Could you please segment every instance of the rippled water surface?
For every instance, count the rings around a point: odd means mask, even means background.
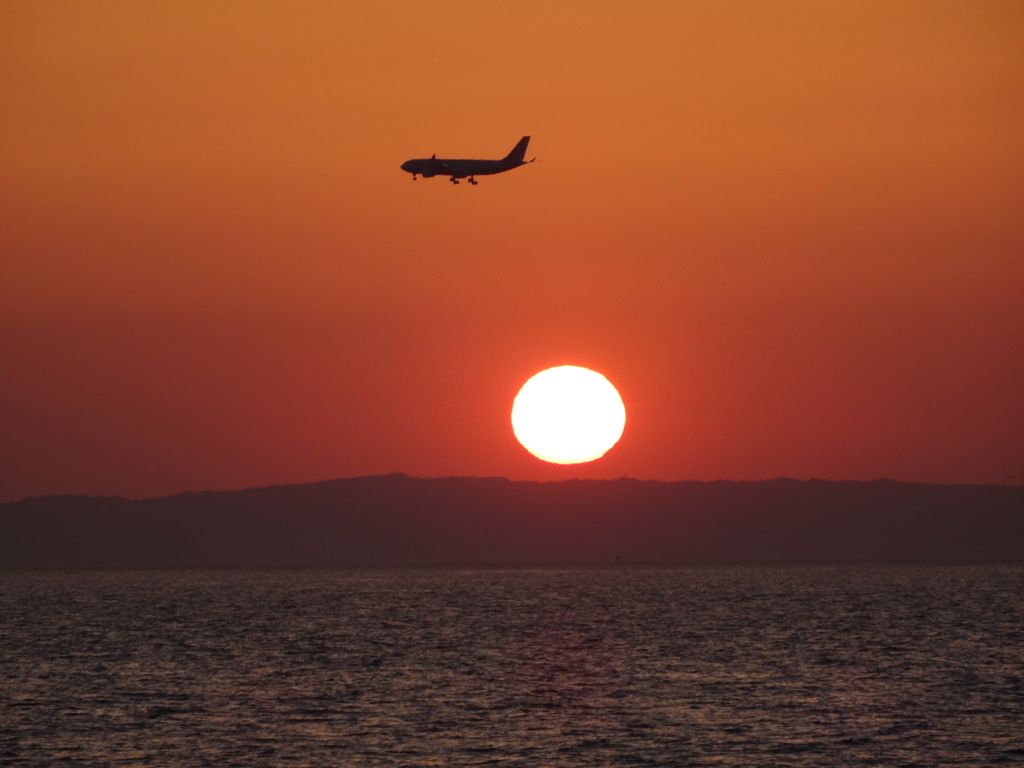
[[[1024,567],[880,567],[272,572],[0,572],[0,763],[7,765],[316,766],[701,766],[1024,765]]]

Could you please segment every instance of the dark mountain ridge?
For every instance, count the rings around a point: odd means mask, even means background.
[[[664,482],[627,479],[532,482],[490,478],[418,478],[390,475],[222,492],[197,492],[141,501],[89,496],[50,496],[0,504],[0,568],[122,568],[323,567],[433,565],[555,565],[633,563],[659,564],[899,561],[1024,561],[1024,486],[941,485],[890,481],[852,482],[779,480],[748,482]]]

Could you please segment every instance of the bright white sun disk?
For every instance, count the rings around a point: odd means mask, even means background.
[[[511,415],[513,431],[518,441],[531,453],[542,460],[554,463],[571,464],[592,461],[604,455],[621,437],[625,423],[625,410],[621,397],[607,378],[592,370],[575,366],[561,366],[540,372],[525,383],[514,401]]]

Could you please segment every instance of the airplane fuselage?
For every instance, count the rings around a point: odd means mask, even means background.
[[[442,159],[435,156],[429,158],[411,159],[401,165],[402,170],[412,174],[414,179],[420,175],[428,178],[439,175],[448,176],[453,183],[458,183],[459,179],[468,178],[472,184],[476,184],[474,177],[480,175],[492,175],[504,172],[527,164],[524,157],[530,136],[525,136],[520,141],[506,157],[500,160],[450,159]]]

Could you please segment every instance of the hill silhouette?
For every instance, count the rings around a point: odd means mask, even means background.
[[[891,481],[853,482],[779,480],[752,482],[666,482],[625,479],[530,482],[491,478],[417,478],[389,475],[225,492],[200,492],[139,501],[89,496],[50,496],[0,504],[0,568],[116,568],[315,567],[434,565],[562,565],[604,563],[686,564],[693,563],[1024,560],[1024,487],[917,484]]]

